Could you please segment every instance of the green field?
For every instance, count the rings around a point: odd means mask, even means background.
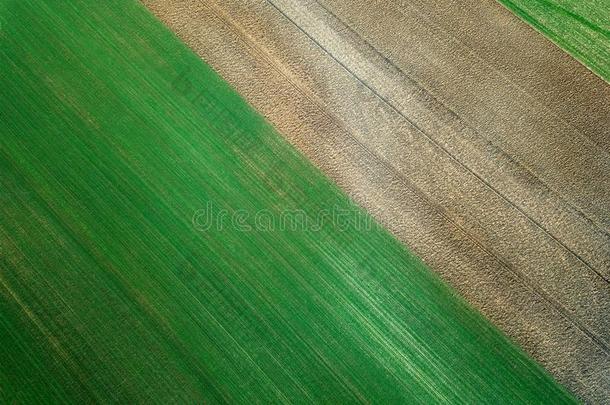
[[[572,398],[541,369],[441,282],[386,231],[374,225],[341,191],[299,154],[210,69],[135,1],[0,0],[0,181],[0,403],[117,402],[199,403],[206,402],[453,402],[457,403],[572,402]],[[342,218],[319,221],[322,213],[341,212]],[[287,213],[294,214],[291,224],[281,226]],[[215,221],[206,222],[210,210]]]
[[[610,0],[497,0],[558,45],[608,82],[610,82]]]

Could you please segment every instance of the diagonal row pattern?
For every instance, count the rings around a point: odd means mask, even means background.
[[[608,231],[610,160],[608,138],[610,111],[610,87],[494,2],[360,1],[330,0],[319,1],[261,0],[252,2],[176,0],[162,3],[144,1],[150,8],[236,88],[298,148],[474,304],[570,388],[589,401],[602,401],[610,395],[609,309],[610,235]]]
[[[390,402],[522,402],[535,401],[572,402],[572,398],[535,363],[451,291],[384,229],[373,224],[365,213],[281,137],[224,82],[134,0],[78,1],[7,0],[0,2],[0,123],[0,170],[2,182],[0,232],[0,401],[8,403],[153,402],[368,402],[381,399]],[[314,223],[320,212],[340,209],[344,219]],[[301,215],[287,228],[273,222],[290,211]]]

